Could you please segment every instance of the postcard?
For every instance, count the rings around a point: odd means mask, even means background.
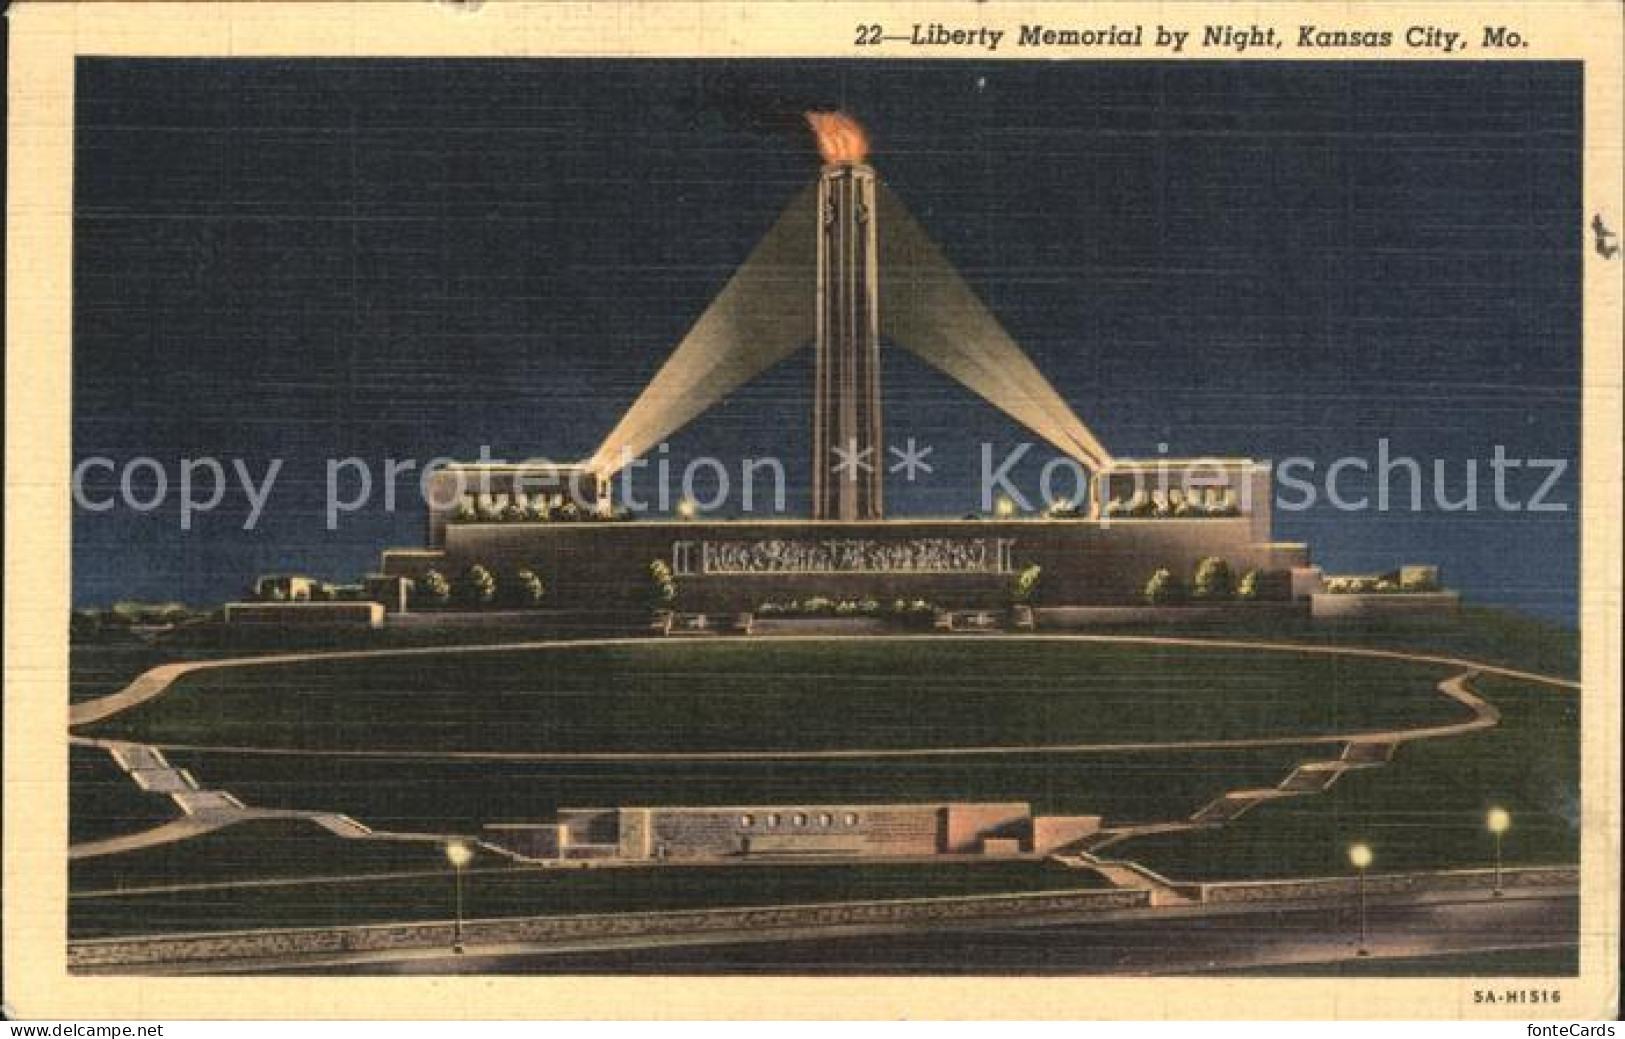
[[[1618,1006],[1622,14],[1617,4],[477,3],[22,3],[9,8],[4,943],[7,1009],[22,1018],[1612,1018]]]

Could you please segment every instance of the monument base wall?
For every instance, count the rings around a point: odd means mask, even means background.
[[[1225,559],[1238,575],[1250,569],[1280,573],[1309,563],[1304,545],[1261,542],[1250,518],[1116,520],[897,520],[862,522],[752,521],[525,523],[462,523],[447,525],[441,549],[385,553],[383,572],[417,579],[432,568],[454,581],[476,563],[498,574],[530,567],[546,581],[550,606],[605,609],[652,604],[649,565],[657,559],[672,567],[682,610],[752,611],[765,602],[825,599],[925,600],[941,608],[995,608],[1008,604],[1017,573],[1034,564],[1042,568],[1034,605],[1138,605],[1150,575],[1163,566],[1189,580],[1199,560],[1212,555]]]

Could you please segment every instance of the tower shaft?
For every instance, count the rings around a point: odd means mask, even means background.
[[[813,518],[819,520],[868,520],[882,517],[884,464],[879,379],[879,323],[875,175],[868,165],[842,163],[825,166],[818,188],[817,304],[813,439]]]

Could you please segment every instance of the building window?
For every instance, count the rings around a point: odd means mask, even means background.
[[[857,814],[848,812],[843,816],[843,824],[847,826],[855,826],[858,821]]]
[[[802,813],[796,813],[793,818],[794,825],[798,827],[804,827],[807,823],[807,816]]]
[[[821,827],[829,827],[833,821],[832,816],[828,813],[821,813],[818,820]]]
[[[747,814],[740,817],[740,825],[744,827],[749,827],[753,826],[755,821],[752,815]]]
[[[780,816],[776,813],[768,815],[767,820],[767,825],[770,827],[777,827],[780,823]]]

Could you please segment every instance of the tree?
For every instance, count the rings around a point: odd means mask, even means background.
[[[1036,589],[1042,574],[1042,569],[1038,564],[1033,564],[1024,569],[1015,580],[1012,596],[1014,602],[1019,605],[1029,603]]]
[[[533,569],[526,568],[518,571],[513,575],[510,584],[511,595],[517,605],[528,608],[534,608],[540,606],[545,596],[545,585]]]
[[[1193,582],[1193,597],[1200,600],[1221,601],[1231,599],[1234,595],[1236,590],[1234,573],[1227,562],[1217,557],[1206,557],[1198,563]]]
[[[1260,598],[1260,575],[1258,569],[1250,569],[1242,577],[1236,593],[1238,598],[1245,601],[1255,601]]]
[[[462,585],[463,598],[472,606],[481,607],[490,605],[495,598],[497,589],[495,577],[488,568],[480,564],[474,564],[466,571]]]
[[[444,575],[438,570],[430,569],[413,586],[414,596],[421,605],[434,606],[443,606],[448,602],[451,592],[450,584]]]
[[[1186,591],[1183,583],[1170,569],[1160,568],[1151,577],[1144,590],[1144,597],[1148,603],[1155,606],[1172,605],[1185,601]]]
[[[678,592],[677,586],[670,567],[663,560],[655,560],[650,563],[648,568],[651,586],[651,595],[657,607],[668,606],[676,600]]]

